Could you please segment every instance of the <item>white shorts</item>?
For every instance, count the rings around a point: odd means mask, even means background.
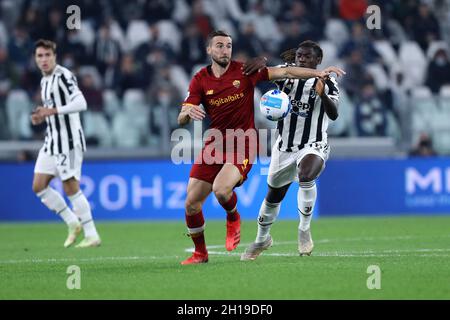
[[[273,145],[270,165],[267,180],[268,185],[274,188],[279,188],[289,184],[294,181],[298,182],[298,166],[304,157],[309,154],[315,154],[324,160],[321,173],[325,167],[325,162],[327,161],[329,154],[329,146],[324,142],[314,142],[295,152],[287,152],[278,150],[277,143]]]
[[[44,152],[44,148],[41,148],[35,165],[34,173],[38,173],[51,175],[56,177],[60,177],[61,181],[65,181],[73,177],[74,177],[79,181],[81,177],[81,169],[83,158],[83,152],[81,146],[75,146],[75,148],[67,153],[65,153],[54,155],[49,155]]]

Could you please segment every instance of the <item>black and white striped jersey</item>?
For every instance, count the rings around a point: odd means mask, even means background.
[[[52,155],[66,153],[73,149],[79,145],[84,152],[86,148],[84,135],[80,119],[79,112],[67,113],[63,112],[59,112],[60,114],[53,115],[46,118],[47,126],[44,146],[44,150],[47,154]],[[47,108],[58,108],[58,111],[63,111],[65,107],[76,99],[81,97],[84,101],[81,91],[79,90],[76,78],[73,73],[66,68],[57,64],[51,75],[44,76],[41,81],[41,97],[43,102],[43,106]]]
[[[291,111],[285,118],[279,121],[277,126],[279,135],[276,142],[277,146],[280,151],[292,152],[297,151],[312,143],[321,141],[327,143],[327,137],[328,119],[320,97],[316,95],[315,87],[317,82],[316,78],[308,79],[288,79],[280,81],[276,81],[275,84],[290,97],[291,105]],[[339,98],[339,90],[336,80],[332,77],[326,81],[325,92],[337,105]]]

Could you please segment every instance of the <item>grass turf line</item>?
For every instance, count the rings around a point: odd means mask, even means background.
[[[98,222],[97,226],[103,241],[102,247],[85,249],[63,248],[66,232],[64,223],[0,224],[0,299],[211,299],[215,300],[232,299],[284,300],[289,299],[450,299],[450,217],[441,216],[425,217],[352,218],[321,218],[312,222],[312,234],[316,245],[312,257],[299,257],[297,253],[297,221],[281,220],[274,224],[271,232],[275,244],[255,261],[241,262],[239,256],[256,235],[256,221],[243,221],[241,243],[236,251],[229,253],[225,250],[225,221],[207,221],[206,238],[210,253],[209,264],[181,266],[180,262],[191,254],[192,244],[183,222]],[[71,265],[78,265],[81,271],[81,290],[67,290],[67,268]],[[369,290],[366,285],[369,275],[366,268],[371,265],[378,265],[381,270],[381,290]]]

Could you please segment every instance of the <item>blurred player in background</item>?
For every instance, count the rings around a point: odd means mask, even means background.
[[[87,109],[87,102],[78,87],[76,79],[72,72],[56,63],[56,44],[52,41],[40,39],[35,44],[34,56],[37,65],[43,75],[41,82],[41,96],[44,106],[38,106],[32,114],[31,119],[33,125],[37,125],[46,120],[47,126],[46,135],[44,144],[39,153],[34,170],[33,190],[45,205],[63,219],[68,226],[68,236],[63,247],[68,247],[72,245],[83,227],[85,238],[75,247],[82,248],[99,246],[101,242],[93,220],[89,203],[79,186],[83,156],[86,146],[83,131],[78,113]],[[50,181],[57,176],[62,180],[63,188],[73,207],[73,212],[59,193],[49,186]]]
[[[292,79],[286,79],[276,82],[277,86],[290,97],[292,108],[290,113],[278,123],[279,135],[272,149],[271,161],[267,180],[268,186],[268,192],[259,210],[257,236],[255,242],[249,246],[241,256],[241,260],[255,260],[261,252],[269,248],[273,241],[269,232],[272,224],[278,216],[281,202],[293,181],[298,181],[300,185],[297,196],[300,221],[298,231],[298,250],[300,255],[310,255],[313,249],[313,243],[310,228],[310,224],[317,194],[315,181],[319,176],[324,168],[329,154],[329,147],[327,143],[327,135],[328,119],[336,120],[338,116],[338,108],[339,92],[337,83],[333,77],[312,77],[306,80]],[[312,41],[304,41],[295,49],[288,50],[281,55],[287,66],[294,64],[299,67],[316,69],[323,59],[323,52],[319,45]]]
[[[207,51],[211,58],[211,64],[198,72],[191,81],[188,95],[183,104],[177,121],[181,125],[185,124],[192,120],[203,120],[207,114],[211,120],[210,128],[215,129],[221,133],[223,139],[218,140],[212,135],[207,138],[204,148],[193,165],[190,173],[185,206],[188,231],[195,245],[195,250],[192,256],[182,262],[182,264],[193,264],[207,262],[208,258],[204,235],[205,224],[202,209],[202,205],[212,191],[227,214],[227,224],[226,247],[228,251],[234,250],[240,241],[240,218],[237,208],[237,197],[233,189],[245,181],[250,170],[257,150],[257,136],[254,121],[254,89],[258,81],[263,81],[290,78],[302,78],[327,77],[330,71],[340,72],[338,68],[331,67],[327,70],[319,71],[312,69],[294,67],[288,66],[284,68],[266,68],[265,63],[256,67],[254,73],[245,69],[242,63],[231,60],[232,50],[232,40],[230,36],[222,31],[214,31],[208,36]],[[235,143],[236,136],[235,131],[239,129],[245,132],[253,132],[255,136],[247,135],[239,143]],[[238,150],[245,143],[245,148]],[[204,110],[198,105],[203,104]],[[242,138],[238,133],[237,139]]]

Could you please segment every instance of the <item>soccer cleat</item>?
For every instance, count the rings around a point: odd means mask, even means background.
[[[194,251],[192,255],[192,256],[181,262],[181,265],[197,264],[202,263],[207,263],[208,261],[208,253],[203,253]]]
[[[267,239],[264,242],[258,243],[255,242],[250,245],[241,256],[241,261],[254,260],[265,250],[266,250],[272,246],[273,242],[273,238],[269,235]]]
[[[231,221],[227,220],[227,224],[226,225],[227,229],[226,240],[226,249],[227,251],[231,251],[235,249],[240,242],[240,227],[241,221],[240,223],[240,218],[238,215],[238,217],[235,221]]]
[[[98,237],[85,237],[77,246],[76,244],[76,248],[84,248],[93,247],[97,247],[101,245],[101,239]]]
[[[306,255],[310,256],[312,251],[313,251],[314,245],[311,237],[311,233],[310,229],[303,231],[299,229],[298,234],[298,249],[300,256]]]
[[[64,247],[67,248],[71,246],[76,240],[77,237],[80,233],[82,229],[82,227],[80,223],[77,223],[69,225],[68,230],[68,234],[67,238],[64,243]]]

